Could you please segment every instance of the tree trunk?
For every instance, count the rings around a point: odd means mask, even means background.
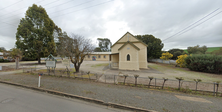
[[[41,60],[39,55],[38,58],[38,64],[41,64]]]
[[[80,72],[79,71],[80,66],[76,66],[75,64],[75,68],[76,72]]]
[[[16,61],[15,59],[16,63],[16,69],[20,68],[19,67],[19,57],[16,57]]]

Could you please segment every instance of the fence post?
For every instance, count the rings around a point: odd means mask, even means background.
[[[105,84],[106,82],[106,74],[105,76]]]
[[[115,83],[115,74],[114,76],[114,85]]]
[[[156,77],[155,79],[155,89],[156,87]]]
[[[214,83],[214,87],[213,92],[215,97],[215,81]]]

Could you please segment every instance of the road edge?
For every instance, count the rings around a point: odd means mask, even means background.
[[[47,93],[56,95],[68,97],[82,100],[89,102],[91,102],[102,105],[114,108],[124,109],[127,110],[139,112],[156,112],[158,111],[144,109],[131,106],[124,105],[110,102],[107,103],[101,100],[85,97],[77,95],[65,93],[63,92],[57,91],[46,89],[34,87],[20,84],[7,81],[1,81],[0,79],[0,83],[12,85],[21,87],[34,90],[43,92],[47,92]]]

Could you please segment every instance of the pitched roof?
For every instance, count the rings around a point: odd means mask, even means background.
[[[124,42],[126,43],[122,45],[118,50],[118,51],[122,49],[122,48],[128,44],[132,45],[135,49],[140,50],[138,47],[129,41],[126,41],[128,42]]]
[[[119,41],[128,33],[129,34],[136,39],[143,44],[143,45],[148,46],[148,45],[141,41],[141,40],[137,38],[129,32],[126,33],[117,41],[111,46],[111,48]]]

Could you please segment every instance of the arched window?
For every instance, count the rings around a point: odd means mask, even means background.
[[[128,53],[127,57],[127,61],[130,61],[130,55]]]

